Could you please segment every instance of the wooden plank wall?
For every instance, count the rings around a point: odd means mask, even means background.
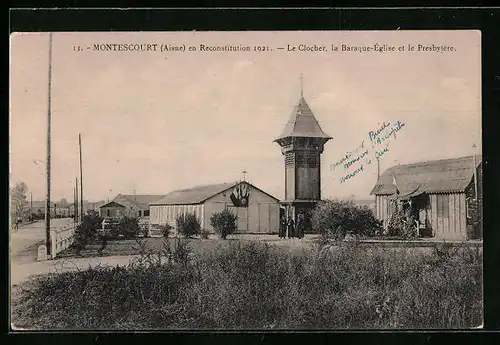
[[[451,193],[449,194],[437,194],[430,195],[431,207],[431,223],[434,236],[445,239],[461,239],[465,240],[467,237],[466,231],[465,206],[465,193]],[[444,208],[444,207],[448,206],[448,217],[443,217],[438,213],[438,209]],[[446,197],[448,199],[448,203],[446,206]]]
[[[197,205],[154,205],[150,206],[150,224],[159,225],[164,225],[168,222],[170,225],[175,226],[176,217],[182,213],[195,213],[199,219],[201,224],[204,225],[203,212],[204,204],[199,204]]]
[[[375,199],[375,209],[376,207],[375,214],[377,219],[383,221],[383,225],[385,226],[388,220],[388,196],[384,195],[377,195]]]
[[[434,236],[435,235],[436,236],[438,232],[437,212],[437,195],[433,194],[434,195],[430,195],[431,209],[431,224]]]

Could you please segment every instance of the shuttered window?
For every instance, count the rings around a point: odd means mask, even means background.
[[[441,218],[448,218],[449,216],[449,195],[438,195],[437,198],[437,216]]]

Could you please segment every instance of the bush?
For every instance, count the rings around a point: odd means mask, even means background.
[[[389,219],[387,227],[387,235],[400,237],[404,239],[411,239],[418,238],[418,230],[416,229],[415,218],[407,211],[401,209],[392,213]]]
[[[198,219],[195,214],[189,213],[181,214],[177,217],[176,222],[177,231],[179,232],[187,238],[194,236],[199,234],[201,230],[201,225]]]
[[[332,237],[336,239],[343,239],[347,233],[352,233],[357,236],[374,236],[381,232],[382,227],[381,222],[377,220],[371,210],[364,206],[356,206],[353,201],[331,200],[326,200],[319,203],[312,213],[312,225],[322,236]]]
[[[115,236],[117,237],[121,235],[126,239],[133,239],[137,237],[142,231],[139,225],[139,219],[136,217],[125,216],[120,218],[117,226],[115,232],[116,230]]]
[[[76,248],[77,254],[80,254],[81,249],[82,250],[89,244],[98,238],[98,230],[102,228],[102,223],[103,219],[99,216],[95,215],[85,215],[82,220],[81,224],[76,227],[74,235],[74,247]]]
[[[213,214],[210,219],[210,223],[214,230],[219,234],[222,239],[226,239],[228,235],[233,233],[237,228],[236,222],[237,220],[237,216],[227,209],[225,209],[221,212],[218,212]]]

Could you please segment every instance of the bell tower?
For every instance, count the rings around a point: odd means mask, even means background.
[[[332,138],[323,132],[320,126],[306,101],[303,96],[303,80],[301,75],[301,81],[300,98],[291,115],[281,135],[273,141],[280,145],[282,153],[284,157],[285,169],[285,199],[281,202],[284,207],[286,216],[296,220],[298,214],[301,213],[305,216],[306,231],[309,223],[310,212],[321,199],[321,167],[320,156],[323,152],[325,143]]]

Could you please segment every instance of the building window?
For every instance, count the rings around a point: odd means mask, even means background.
[[[144,210],[143,215],[145,216],[149,216],[150,215],[150,211],[148,210]]]
[[[142,215],[142,211],[140,209],[138,212],[139,217],[143,216]]]
[[[106,210],[107,217],[110,217],[110,210],[108,210],[110,209]]]
[[[448,218],[449,216],[449,195],[438,195],[437,198],[437,216],[441,218]]]

